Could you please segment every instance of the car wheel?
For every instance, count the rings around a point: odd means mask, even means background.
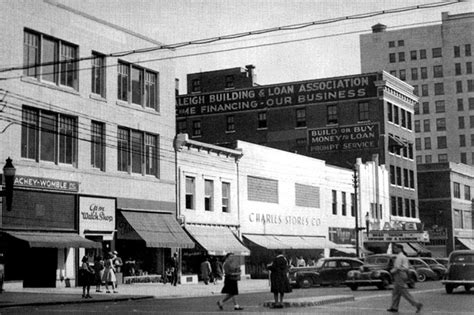
[[[465,285],[464,287],[466,292],[469,292],[471,288],[471,286],[469,285]]]
[[[313,283],[312,279],[308,278],[303,278],[301,279],[300,279],[298,283],[299,285],[299,287],[304,288],[310,288],[313,284]]]
[[[356,291],[358,288],[358,286],[356,285],[349,285],[349,287],[352,291]]]
[[[383,290],[387,288],[390,283],[388,279],[384,277],[381,279],[382,281],[381,283],[377,285],[377,287],[379,290]]]
[[[454,288],[453,287],[452,285],[446,284],[445,287],[446,293],[450,294],[452,293]]]
[[[418,281],[421,282],[425,282],[427,278],[426,276],[427,275],[423,273],[419,273],[418,276]]]

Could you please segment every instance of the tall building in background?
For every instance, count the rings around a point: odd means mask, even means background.
[[[473,65],[474,59],[472,50],[474,46],[474,12],[451,15],[444,11],[441,24],[390,31],[386,31],[386,25],[378,24],[373,26],[371,34],[360,35],[361,62],[362,72],[377,71],[384,70],[415,87],[413,92],[420,97],[419,103],[415,108],[415,118],[414,125],[416,136],[415,144],[417,164],[425,163],[454,162],[474,165],[474,84]]]

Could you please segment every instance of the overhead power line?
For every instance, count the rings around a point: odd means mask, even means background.
[[[162,50],[172,50],[188,46],[209,44],[215,42],[265,34],[275,32],[288,31],[292,31],[319,25],[329,24],[343,21],[361,19],[382,15],[398,13],[416,10],[427,9],[451,5],[463,1],[461,0],[454,0],[452,1],[444,1],[425,4],[379,11],[365,13],[315,21],[263,29],[220,36],[177,43],[130,50],[105,54],[104,57],[123,57],[135,54],[147,53]],[[41,63],[29,65],[16,66],[4,68],[0,68],[0,73],[28,69],[41,66],[46,66],[64,63],[70,63],[95,59],[95,56],[88,56],[57,62],[58,61]]]

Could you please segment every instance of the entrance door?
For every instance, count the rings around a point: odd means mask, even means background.
[[[57,257],[58,253],[56,248],[30,248],[28,251],[28,260],[25,264],[25,277],[23,283],[23,287],[56,287],[56,281]]]

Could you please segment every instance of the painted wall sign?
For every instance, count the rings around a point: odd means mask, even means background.
[[[14,186],[21,187],[33,187],[39,189],[44,189],[64,191],[75,192],[79,191],[79,182],[53,179],[49,178],[36,177],[17,175],[15,177]]]
[[[345,151],[346,150],[361,150],[378,147],[379,133],[379,123],[372,123],[370,124],[362,124],[342,126],[328,127],[308,129],[308,134],[310,150],[312,152]]]
[[[261,213],[251,212],[248,217],[249,222],[263,224],[280,224],[284,225],[307,226],[320,226],[322,221],[318,218],[309,216],[301,216],[283,215],[265,214]]]
[[[277,85],[255,87],[247,89],[193,95],[191,94],[178,96],[176,99],[176,113],[178,118],[192,116],[244,111],[285,106],[312,104],[333,101],[349,100],[376,96],[376,88],[374,83],[377,77],[375,73],[371,75],[362,75],[350,77],[326,79],[289,83]]]
[[[115,199],[98,198],[84,197],[80,197],[79,204],[80,202],[79,211],[79,225],[81,231],[87,230],[106,231],[111,231],[115,230]]]
[[[429,242],[429,235],[427,231],[422,232],[414,231],[390,230],[382,230],[378,231],[370,231],[368,235],[364,233],[364,241],[371,242]]]
[[[338,244],[350,244],[351,242],[355,242],[355,230],[350,228],[329,227],[328,233],[329,235],[329,240]]]

